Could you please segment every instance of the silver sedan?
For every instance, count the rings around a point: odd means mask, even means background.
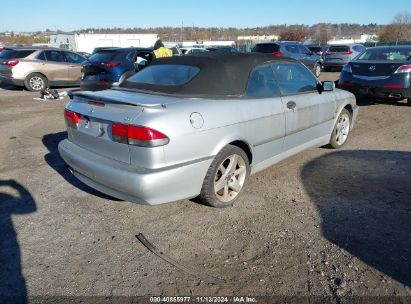
[[[334,82],[320,83],[306,67],[293,59],[256,54],[219,54],[205,53],[197,56],[185,56],[159,59],[125,81],[120,88],[98,92],[76,92],[64,110],[69,138],[59,143],[59,152],[77,178],[86,184],[104,193],[124,200],[146,204],[159,204],[198,196],[204,203],[216,207],[230,206],[237,200],[250,175],[258,172],[284,159],[309,148],[327,145],[338,149],[346,143],[358,113],[355,97],[351,93],[334,88]]]

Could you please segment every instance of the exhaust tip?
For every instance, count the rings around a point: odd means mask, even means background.
[[[387,96],[391,98],[396,98],[401,99],[402,97],[403,96],[399,93],[391,93]]]

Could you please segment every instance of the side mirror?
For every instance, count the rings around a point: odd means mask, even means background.
[[[333,91],[335,88],[335,82],[331,81],[323,81],[322,83],[323,91]]]

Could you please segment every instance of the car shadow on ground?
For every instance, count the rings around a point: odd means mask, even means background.
[[[15,86],[10,84],[8,84],[2,83],[0,80],[0,89],[12,91],[24,91],[26,90],[22,87]]]
[[[67,138],[67,132],[61,132],[57,133],[53,133],[49,134],[43,136],[42,141],[43,145],[47,148],[49,152],[44,156],[44,158],[48,165],[61,175],[64,179],[72,185],[81,190],[88,193],[99,197],[105,199],[116,201],[121,201],[117,199],[104,194],[88,186],[77,179],[69,170],[67,165],[61,157],[58,151],[58,146],[59,142]]]
[[[27,292],[25,280],[22,271],[20,249],[16,232],[13,226],[12,216],[17,214],[21,215],[36,212],[36,204],[30,192],[20,184],[14,180],[0,180],[0,259],[1,263],[0,270],[0,303],[27,303]]]
[[[406,285],[411,288],[411,152],[359,150],[360,151],[344,151],[327,154],[308,163],[303,169],[301,174],[304,186],[306,190],[318,208],[322,221],[322,233],[326,239],[383,273]]]
[[[357,105],[361,106],[361,107],[381,104],[397,106],[403,106],[407,107],[407,101],[406,99],[400,100],[380,99],[368,97],[358,96],[356,96],[356,99]]]

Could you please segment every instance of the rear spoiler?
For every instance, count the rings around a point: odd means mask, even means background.
[[[113,98],[109,98],[101,96],[97,96],[94,92],[84,91],[79,90],[81,89],[78,89],[74,90],[68,91],[68,95],[71,100],[72,100],[76,97],[88,99],[90,99],[93,101],[107,102],[114,103],[123,104],[142,107],[147,108],[155,108],[159,109],[166,108],[166,104],[159,103],[153,104],[155,103],[150,103],[136,102],[128,100],[124,100]]]

